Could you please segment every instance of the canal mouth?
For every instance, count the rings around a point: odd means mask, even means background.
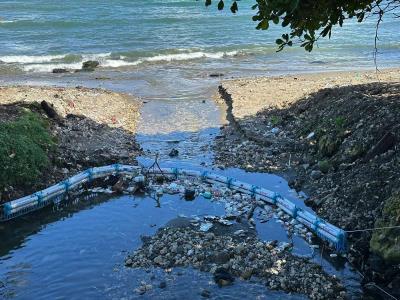
[[[1,269],[7,271],[1,274],[4,295],[24,299],[27,294],[40,298],[45,295],[35,279],[38,273],[47,285],[46,295],[64,293],[63,283],[53,276],[66,276],[73,287],[68,291],[70,298],[102,296],[111,297],[129,297],[125,288],[131,289],[131,296],[144,294],[149,298],[171,295],[194,296],[187,292],[187,286],[194,286],[194,278],[205,284],[196,284],[196,295],[200,297],[204,290],[217,296],[236,297],[237,289],[244,288],[254,291],[253,297],[262,295],[278,298],[288,296],[283,292],[275,292],[266,288],[262,280],[255,276],[250,280],[244,280],[237,276],[233,285],[220,290],[210,270],[204,270],[191,265],[183,266],[161,266],[157,265],[135,268],[126,268],[127,258],[140,248],[150,239],[166,228],[187,227],[195,230],[189,234],[197,232],[218,234],[229,238],[233,236],[251,236],[260,241],[272,245],[278,251],[288,251],[296,257],[305,257],[323,265],[329,272],[341,277],[351,286],[354,282],[351,277],[346,279],[351,273],[340,258],[330,258],[327,249],[324,257],[320,254],[318,242],[305,231],[295,228],[282,211],[263,205],[240,193],[233,194],[228,197],[211,197],[205,192],[210,191],[214,195],[223,195],[221,187],[212,186],[199,182],[188,182],[187,178],[160,183],[155,180],[149,184],[150,188],[143,194],[117,196],[108,194],[112,189],[93,189],[97,197],[82,197],[55,208],[35,213],[2,226]],[[268,174],[247,173],[241,170],[230,169],[216,171],[222,174],[226,172],[239,178],[246,178],[257,184],[272,186],[286,196],[295,199],[295,195],[280,177]],[[196,189],[195,196],[186,197],[184,186],[191,186]],[[165,281],[169,289],[161,288]],[[293,299],[302,299],[301,295],[295,295]],[[81,277],[89,278],[83,284]],[[123,292],[120,285],[125,285]]]

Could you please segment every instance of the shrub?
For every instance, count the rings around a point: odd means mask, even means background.
[[[2,189],[7,186],[12,185],[25,185],[33,182],[49,164],[48,152],[53,149],[55,144],[49,131],[47,122],[31,111],[25,111],[17,120],[6,123],[0,123],[0,188]]]

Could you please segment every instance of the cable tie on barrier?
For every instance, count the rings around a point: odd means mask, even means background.
[[[254,197],[255,197],[256,191],[258,188],[258,186],[252,185],[251,192],[251,196]]]
[[[297,214],[300,209],[295,205],[295,206],[292,212],[293,213],[292,217],[295,219],[297,216]]]
[[[227,183],[227,187],[230,188],[231,188],[233,180],[235,179],[231,178],[228,178]]]
[[[68,180],[67,180],[63,182],[63,184],[65,188],[65,189],[66,194],[69,190],[70,184]]]
[[[313,224],[313,230],[314,230],[318,233],[319,224],[323,221],[317,217]]]
[[[43,194],[40,192],[36,192],[34,195],[38,197],[38,202],[40,203],[41,202],[43,198]]]
[[[274,195],[270,198],[273,200],[273,204],[276,204],[277,203],[277,199],[282,197],[281,196],[279,193],[275,192],[274,191]]]
[[[173,169],[173,174],[174,174],[176,178],[178,178],[179,172],[177,168],[173,168],[172,171]]]
[[[342,253],[346,251],[346,240],[347,240],[346,236],[346,232],[342,230],[340,230],[336,237],[337,237],[338,241],[337,245],[336,243],[336,248],[337,252]]]
[[[89,181],[92,181],[93,179],[93,170],[94,169],[91,168],[87,169],[85,173],[89,175],[88,176]]]

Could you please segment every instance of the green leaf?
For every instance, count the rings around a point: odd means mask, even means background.
[[[223,10],[224,6],[224,1],[222,0],[220,0],[218,4],[218,10]]]
[[[267,30],[269,27],[269,23],[267,19],[262,20],[257,26],[256,29],[258,29]]]
[[[208,6],[210,6],[212,1],[210,0],[206,0],[205,3],[206,8]]]
[[[279,18],[276,14],[272,19],[272,20],[274,24],[278,24],[279,22]]]
[[[276,44],[280,45],[284,43],[285,42],[281,39],[277,39],[276,42]]]
[[[236,1],[234,1],[230,9],[232,13],[236,13],[238,10],[238,6]]]

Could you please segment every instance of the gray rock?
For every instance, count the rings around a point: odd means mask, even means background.
[[[322,176],[322,172],[318,170],[313,170],[310,175],[313,180],[317,180],[321,178]]]
[[[83,62],[82,66],[82,70],[85,71],[94,71],[94,69],[98,67],[101,64],[97,61],[85,61],[87,62]]]

